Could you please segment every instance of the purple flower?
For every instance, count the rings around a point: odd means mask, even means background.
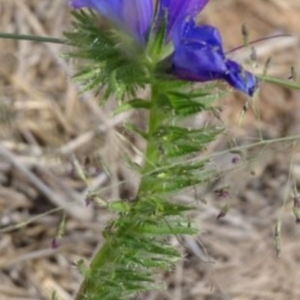
[[[159,0],[158,25],[166,18],[167,32],[166,39],[166,43],[172,39],[174,46],[174,50],[169,59],[171,66],[171,71],[174,76],[183,80],[198,81],[204,82],[215,80],[226,80],[232,87],[252,96],[257,85],[257,78],[250,73],[246,71],[236,62],[227,58],[224,53],[220,33],[216,28],[208,25],[197,25],[194,20],[197,15],[205,6],[209,0]],[[138,42],[144,45],[146,44],[154,17],[153,0],[69,0],[74,9],[86,7],[97,10],[100,14],[113,21],[116,25],[132,34]]]
[[[160,0],[159,15],[160,21],[166,13],[167,19],[167,27],[168,37],[172,37],[172,35],[177,33],[175,31],[179,29],[180,25],[184,22],[187,17],[193,18],[202,10],[209,0]]]
[[[207,25],[196,25],[193,19],[184,22],[174,37],[175,50],[171,57],[172,73],[177,77],[184,80],[197,81],[225,80],[233,87],[251,96],[252,96],[257,85],[257,78],[248,72],[243,70],[239,64],[232,60],[227,59],[223,51],[221,37],[218,30],[214,27]]]
[[[153,0],[69,0],[72,7],[76,9],[85,7],[97,10],[100,14],[109,19],[122,28],[130,32],[136,39],[142,43],[145,43],[150,29],[153,17]]]

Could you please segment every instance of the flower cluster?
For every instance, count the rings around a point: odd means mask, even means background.
[[[101,15],[105,17],[123,30],[129,32],[138,43],[146,47],[152,27],[157,29],[166,20],[166,32],[165,39],[166,45],[170,40],[173,44],[173,51],[169,57],[171,68],[171,73],[176,77],[183,80],[196,81],[202,82],[216,80],[224,80],[236,89],[241,91],[251,96],[254,94],[257,83],[256,76],[245,70],[236,62],[227,58],[223,49],[221,36],[217,28],[209,25],[197,25],[194,19],[210,0],[162,0],[158,1],[158,6],[157,15],[155,15],[153,0],[70,0],[72,7],[76,9],[86,7],[98,11]],[[153,22],[157,23],[153,27]]]

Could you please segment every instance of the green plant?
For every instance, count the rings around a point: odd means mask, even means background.
[[[210,104],[224,94],[224,91],[219,91],[214,84],[196,87],[189,82],[178,81],[160,72],[159,58],[164,50],[163,38],[164,27],[148,45],[147,51],[141,52],[137,48],[134,61],[128,58],[126,50],[117,43],[115,39],[121,40],[114,30],[99,30],[96,14],[81,11],[73,13],[75,18],[73,25],[76,30],[65,35],[74,49],[68,56],[84,59],[86,63],[74,78],[85,83],[85,89],[103,88],[105,97],[113,93],[118,97],[119,105],[116,113],[131,109],[143,109],[149,112],[147,132],[143,132],[132,125],[131,130],[146,140],[147,146],[143,166],[134,166],[141,176],[141,180],[138,192],[134,199],[122,199],[111,202],[107,207],[118,213],[119,217],[109,223],[103,233],[105,243],[93,259],[89,268],[84,274],[85,278],[76,299],[125,299],[139,292],[159,287],[155,280],[156,271],[170,270],[181,256],[179,252],[168,244],[169,235],[196,234],[198,230],[186,214],[194,207],[172,200],[174,193],[207,182],[212,174],[206,167],[206,160],[187,162],[188,158],[194,157],[198,153],[221,132],[221,129],[211,128],[189,128],[181,125],[182,121],[197,113],[211,109]],[[150,88],[150,94],[148,99],[137,98],[137,91],[146,85]]]
[[[107,205],[107,209],[117,213],[118,217],[107,225],[103,233],[105,242],[92,260],[91,265],[86,269],[81,261],[78,266],[84,275],[84,280],[77,295],[76,300],[90,299],[127,299],[139,292],[159,287],[154,276],[159,271],[172,269],[178,260],[182,258],[178,250],[168,244],[169,237],[185,234],[196,234],[200,231],[189,218],[187,213],[195,207],[174,200],[175,194],[208,181],[215,175],[205,166],[210,159],[197,159],[198,155],[216,136],[222,132],[222,128],[191,128],[184,126],[182,121],[200,112],[212,110],[211,104],[227,93],[215,84],[195,85],[188,81],[180,81],[168,73],[169,65],[168,56],[172,50],[165,42],[166,27],[163,21],[158,30],[152,30],[146,48],[141,47],[130,36],[110,26],[101,28],[98,21],[98,15],[92,12],[73,12],[74,18],[73,23],[74,31],[66,33],[66,40],[62,40],[40,37],[6,35],[2,33],[1,37],[38,40],[44,42],[67,43],[71,50],[66,56],[80,59],[80,70],[73,78],[84,85],[83,92],[90,89],[103,92],[103,103],[113,94],[120,104],[115,114],[131,109],[141,109],[149,111],[148,126],[145,132],[132,125],[127,127],[146,140],[147,146],[143,166],[138,166],[129,161],[142,178],[136,196],[132,199],[116,199]],[[264,74],[259,77],[263,80],[299,89],[299,84],[268,77]],[[149,97],[142,99],[138,97],[138,91],[146,87],[150,89]]]

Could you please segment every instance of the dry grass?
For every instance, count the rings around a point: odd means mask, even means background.
[[[122,163],[121,152],[128,151],[138,162],[142,159],[137,149],[143,149],[142,142],[122,132],[121,123],[130,117],[141,123],[143,116],[126,114],[115,118],[110,118],[111,104],[100,109],[93,95],[78,96],[78,88],[69,80],[72,73],[72,63],[62,59],[60,55],[65,50],[62,46],[22,41],[0,40],[0,224],[3,229],[0,236],[0,300],[50,299],[53,290],[64,300],[72,299],[81,278],[73,264],[81,258],[88,259],[101,239],[101,230],[110,216],[95,205],[86,206],[87,194],[100,190],[100,196],[108,200],[133,195],[138,181]],[[184,240],[186,259],[173,273],[164,275],[169,284],[168,291],[146,295],[144,299],[263,300],[300,300],[300,289],[296,279],[300,277],[298,264],[300,259],[299,229],[288,205],[283,218],[281,259],[276,258],[273,243],[273,232],[283,200],[289,192],[288,176],[293,149],[289,143],[265,147],[259,147],[243,152],[237,163],[232,163],[233,154],[219,155],[213,162],[223,176],[202,193],[210,205],[200,205],[195,217],[205,232],[197,238]],[[255,45],[260,67],[272,55],[270,73],[285,78],[290,77],[290,66],[300,67],[299,27],[300,4],[298,0],[281,1],[277,0],[212,0],[201,19],[221,28],[228,50],[241,44],[240,24],[246,24],[252,40],[280,33],[292,33],[292,37],[269,40]],[[240,95],[232,96],[222,102],[221,119],[228,129],[228,135],[212,145],[212,149],[217,151],[226,149],[228,141],[234,139],[245,146],[257,140],[260,134],[265,138],[276,138],[299,134],[299,93],[265,84],[256,100],[260,108],[260,119],[255,116],[252,103],[240,126],[237,125],[244,102]],[[69,24],[69,9],[64,1],[28,0],[0,0],[0,31],[60,37]],[[231,209],[225,219],[215,221],[219,210],[227,200],[216,197],[215,188],[230,185]],[[300,182],[300,155],[295,147],[293,172],[296,183]],[[63,217],[63,211],[67,212],[64,236],[57,240],[59,247],[52,247]],[[245,63],[252,50],[243,48],[232,55]],[[86,182],[76,172],[78,162],[87,174]],[[182,195],[182,200],[193,201],[195,195]]]

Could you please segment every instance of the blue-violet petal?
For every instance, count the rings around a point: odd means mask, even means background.
[[[167,35],[168,39],[172,38],[174,33],[177,27],[181,25],[187,18],[194,18],[205,6],[209,0],[160,0],[159,15],[159,21],[163,18],[166,13],[167,17]]]
[[[145,43],[150,29],[153,17],[153,0],[70,0],[71,6],[76,9],[85,7],[97,10],[100,14],[111,20],[115,23],[122,28],[124,28],[132,34],[136,38],[141,42]]]

